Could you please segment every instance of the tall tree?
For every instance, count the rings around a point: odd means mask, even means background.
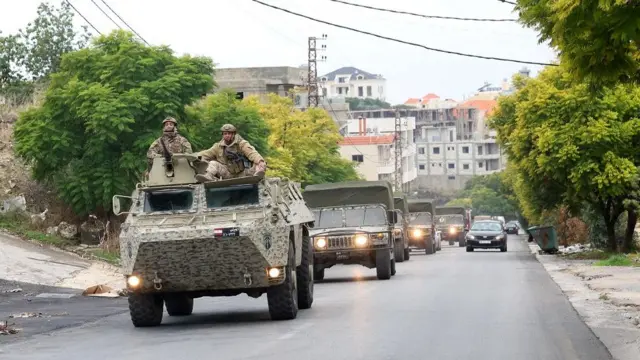
[[[212,59],[186,56],[177,58],[168,47],[148,47],[135,40],[132,34],[124,31],[115,31],[107,36],[101,36],[95,40],[92,47],[69,53],[64,56],[58,72],[54,73],[42,106],[22,113],[15,127],[16,153],[33,165],[34,179],[53,183],[62,199],[81,215],[110,208],[112,196],[117,193],[130,193],[145,167],[145,154],[152,141],[160,135],[161,120],[171,114],[179,120],[186,119],[185,106],[213,88],[213,66]]]
[[[517,92],[501,99],[489,125],[498,130],[498,138],[508,154],[511,165],[515,167],[519,177],[515,186],[519,198],[530,207],[542,209],[552,209],[563,203],[575,209],[587,204],[596,209],[606,224],[609,248],[616,251],[615,225],[621,213],[629,208],[629,197],[636,185],[640,155],[637,151],[640,138],[640,87],[633,84],[621,84],[603,88],[597,93],[591,93],[585,83],[575,84],[569,72],[563,67],[545,69],[536,79],[516,80]]]
[[[515,9],[519,11],[521,21],[528,26],[537,29],[540,33],[540,42],[550,41],[551,45],[560,51],[561,62],[567,64],[571,74],[578,80],[588,80],[598,83],[614,83],[619,80],[640,82],[640,2],[633,0],[519,0]]]

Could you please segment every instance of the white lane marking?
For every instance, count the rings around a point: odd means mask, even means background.
[[[308,322],[295,328],[279,337],[278,340],[284,340],[289,339],[296,335],[298,333],[307,328],[311,327],[313,324],[313,322]]]

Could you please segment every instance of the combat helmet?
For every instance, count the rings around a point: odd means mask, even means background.
[[[235,126],[231,124],[226,124],[222,126],[221,129],[222,132],[237,132],[237,130]]]
[[[163,127],[167,122],[172,122],[177,128],[178,124],[178,123],[176,119],[172,117],[168,116],[170,117],[165,118],[162,123]]]

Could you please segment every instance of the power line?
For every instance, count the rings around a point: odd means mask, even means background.
[[[101,1],[112,13],[116,15],[120,21],[121,21],[136,35],[145,43],[149,46],[152,46],[138,33],[124,20],[119,16],[117,12],[112,9],[106,2],[105,0],[101,0]]]
[[[499,61],[534,65],[549,66],[557,66],[557,64],[537,62],[519,60],[470,54],[434,48],[423,45],[389,37],[349,27],[325,21],[301,14],[256,0],[250,0],[256,3],[281,11],[319,23],[344,29],[379,38],[395,42],[422,48],[431,51],[467,57]]]
[[[91,1],[106,17],[119,28],[122,29],[122,27],[109,16],[94,0],[91,0]]]
[[[513,5],[517,5],[517,3],[515,2],[504,0],[497,0],[503,3],[511,4]]]
[[[85,22],[89,24],[98,34],[102,35],[102,33],[81,13],[68,1],[70,0],[65,0],[68,5],[80,16],[85,20]]]
[[[381,8],[366,5],[358,4],[340,0],[328,0],[330,1],[347,5],[351,6],[392,13],[408,15],[430,19],[437,19],[454,20],[469,21],[492,22],[514,22],[519,21],[516,19],[500,19],[478,18],[473,18],[453,17],[447,16],[427,15],[397,10]]]

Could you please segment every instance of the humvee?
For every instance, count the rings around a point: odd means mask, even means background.
[[[395,245],[395,250],[394,255],[396,263],[410,260],[410,252],[408,234],[409,236],[408,230],[409,220],[408,200],[406,194],[399,192],[394,194],[394,210],[397,214],[397,221],[394,227]]]
[[[286,320],[296,318],[298,310],[311,308],[313,300],[313,249],[309,234],[314,218],[302,197],[299,184],[283,179],[258,176],[200,183],[194,177],[206,168],[206,163],[191,154],[166,155],[154,159],[147,182],[137,185],[130,197],[115,195],[113,199],[113,213],[127,215],[120,234],[121,261],[129,294],[128,299],[131,319],[135,327],[157,326],[162,322],[164,304],[170,316],[183,316],[192,314],[194,299],[206,296],[235,296],[243,293],[256,298],[266,293],[270,315],[273,320]],[[123,199],[129,199],[131,204],[127,212],[121,211]]]
[[[470,224],[468,224],[467,209],[464,207],[451,206],[447,207],[436,207],[436,226],[437,230],[441,231],[443,241],[448,241],[449,245],[454,245],[454,242],[458,242],[459,247],[464,247],[466,243],[465,239],[466,233],[469,230]]]
[[[310,185],[305,188],[303,193],[304,199],[315,215],[315,226],[310,234],[314,248],[314,278],[324,279],[324,270],[338,264],[359,264],[369,268],[376,268],[378,279],[389,279],[396,273],[394,251],[394,225],[397,221],[397,215],[394,211],[393,192],[389,181],[350,181],[346,182]]]
[[[409,246],[419,249],[424,249],[426,255],[435,253],[438,249],[436,242],[436,231],[433,216],[433,203],[427,200],[417,199],[409,199],[408,205],[409,211]]]

